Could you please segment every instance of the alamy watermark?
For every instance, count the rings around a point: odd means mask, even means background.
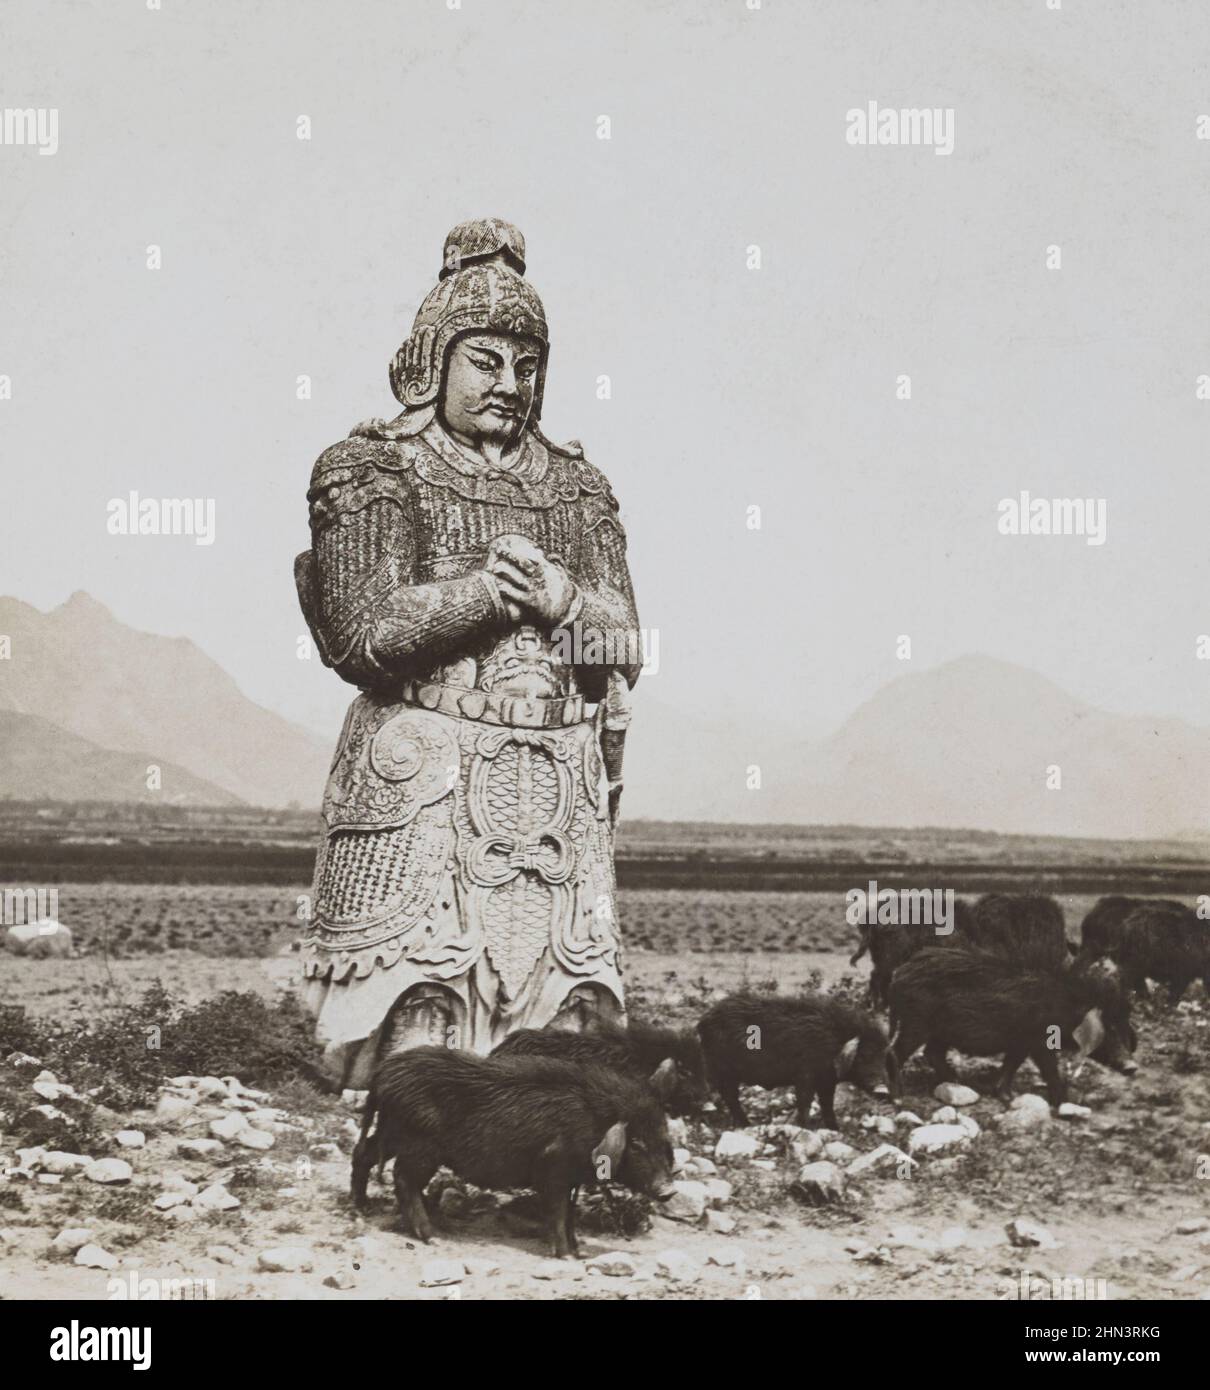
[[[936,155],[947,156],[953,153],[955,133],[955,113],[953,108],[915,108],[899,109],[879,106],[877,100],[870,100],[865,108],[852,108],[846,114],[846,140],[849,145],[878,146],[932,146]]]
[[[876,881],[871,879],[865,889],[856,888],[846,891],[846,921],[851,925],[861,926],[882,925],[918,925],[931,926],[937,936],[947,936],[954,931],[955,895],[954,889],[879,889]]]
[[[107,503],[107,529],[110,535],[180,535],[193,536],[197,545],[212,545],[215,538],[215,498],[140,498],[138,491],[131,491],[126,498],[112,498]]]
[[[1069,535],[1084,536],[1088,545],[1103,545],[1107,537],[1107,501],[1103,498],[1035,498],[1023,489],[1016,498],[1004,498],[997,504],[999,532],[1004,535]]]
[[[59,112],[57,108],[3,108],[0,112],[0,143],[6,146],[35,146],[40,156],[52,156],[57,153],[59,145]]]

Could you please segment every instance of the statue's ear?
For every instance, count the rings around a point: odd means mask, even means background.
[[[674,1059],[670,1057],[662,1061],[650,1078],[650,1084],[658,1099],[665,1104],[669,1101],[674,1093],[679,1077],[676,1063]]]
[[[594,1149],[592,1155],[592,1164],[599,1180],[608,1180],[618,1172],[626,1147],[627,1123],[620,1120],[610,1127]]]
[[[835,1061],[835,1072],[838,1079],[843,1080],[848,1076],[852,1069],[857,1054],[859,1043],[859,1037],[853,1037],[847,1041],[837,1054]]]

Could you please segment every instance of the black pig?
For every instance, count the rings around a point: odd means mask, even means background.
[[[404,1228],[425,1243],[434,1232],[422,1192],[441,1165],[477,1186],[495,1189],[532,1188],[538,1193],[554,1255],[561,1258],[577,1252],[573,1204],[578,1186],[608,1178],[659,1199],[670,1195],[673,1155],[660,1096],[672,1082],[671,1066],[661,1066],[648,1084],[608,1068],[538,1057],[481,1057],[440,1047],[419,1047],[388,1056],[377,1068],[367,1099],[361,1136],[354,1150],[351,1193],[355,1205],[364,1208],[368,1175],[374,1164],[394,1156],[394,1186]],[[376,1116],[377,1133],[368,1133]]]
[[[813,1096],[818,1096],[822,1120],[828,1128],[837,1128],[833,1097],[837,1081],[846,1080],[875,1095],[890,1095],[893,1083],[887,1072],[887,1034],[882,1025],[871,1016],[836,999],[817,994],[783,998],[735,994],[712,1006],[698,1022],[708,1076],[727,1106],[734,1123],[742,1127],[748,1122],[738,1096],[740,1083],[766,1087],[795,1086],[798,1124],[806,1125]]]

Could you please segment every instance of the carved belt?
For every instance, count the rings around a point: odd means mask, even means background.
[[[584,719],[584,698],[581,694],[551,699],[531,698],[437,683],[410,681],[404,683],[401,693],[402,702],[456,717],[467,718],[489,724],[523,728],[541,728],[562,727],[581,723]]]

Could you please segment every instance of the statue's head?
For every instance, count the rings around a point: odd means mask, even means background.
[[[460,224],[447,236],[440,278],[420,308],[411,333],[391,363],[390,379],[395,396],[409,412],[438,405],[448,423],[462,432],[507,442],[540,417],[548,347],[545,313],[539,296],[523,277],[525,245],[519,230],[495,218]]]

